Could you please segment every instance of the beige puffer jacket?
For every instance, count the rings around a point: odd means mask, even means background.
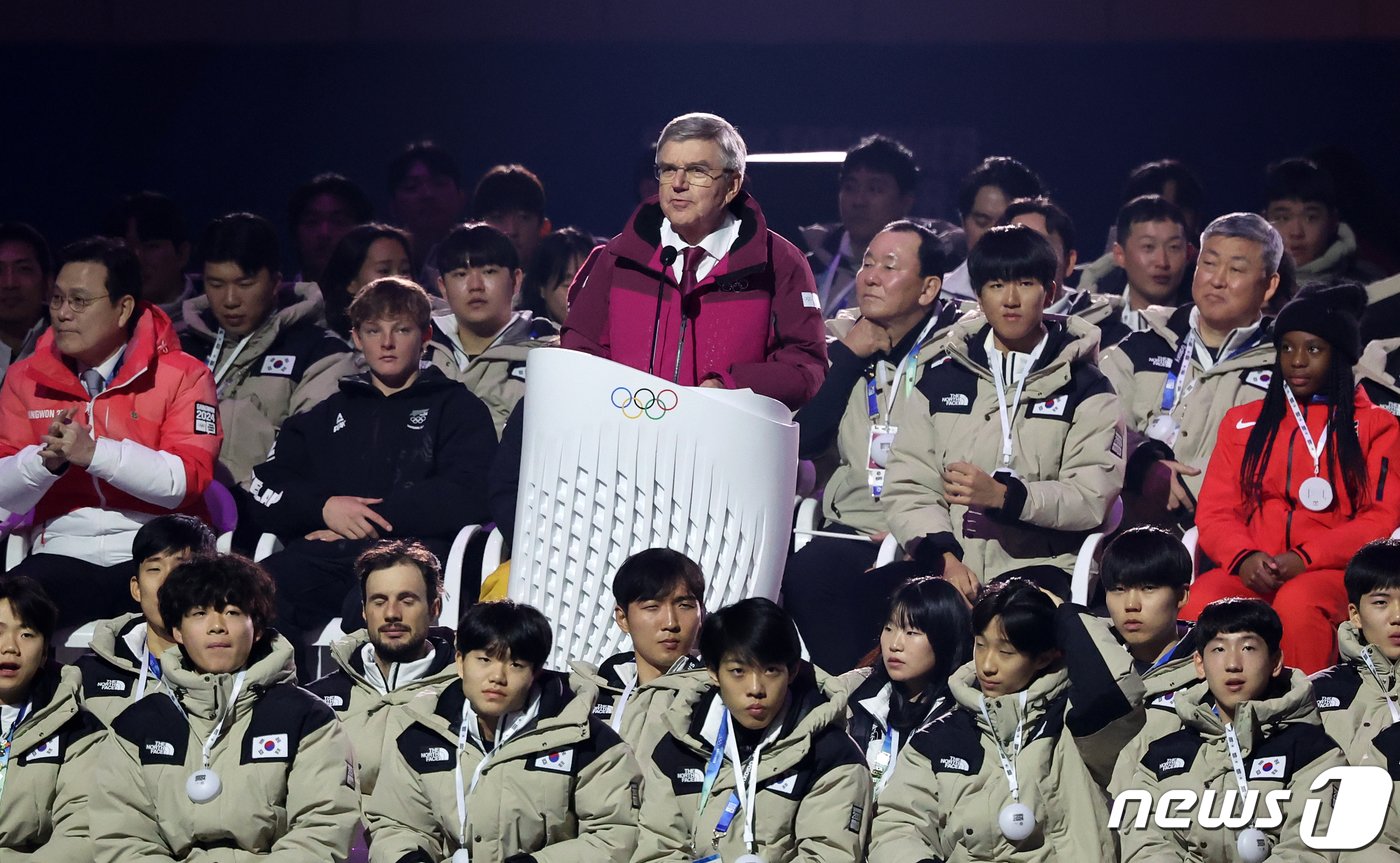
[[[1036,565],[1053,565],[1070,572],[1085,536],[1099,528],[1123,485],[1124,434],[1117,395],[1095,365],[1099,330],[1079,318],[1046,321],[1049,334],[1045,352],[1028,377],[1012,423],[1014,450],[1005,508],[983,512],[944,501],[942,472],[947,464],[963,459],[992,474],[1002,465],[998,401],[983,344],[990,329],[981,316],[958,321],[941,343],[926,349],[935,352],[913,392],[896,406],[894,420],[899,430],[890,459],[882,500],[892,533],[908,549],[918,540],[916,559],[930,560],[951,551],[986,582],[1011,570]]]
[[[845,699],[840,683],[804,666],[791,687],[776,738],[762,747],[757,768],[758,788],[753,812],[755,851],[766,863],[850,863],[860,859],[868,836],[871,811],[871,781],[860,750],[845,731]],[[689,863],[715,853],[730,862],[747,852],[744,841],[744,812],[740,808],[727,832],[716,841],[714,830],[736,785],[734,766],[727,758],[716,775],[710,796],[701,809],[701,795],[706,769],[726,711],[717,688],[709,679],[691,676],[665,716],[666,733],[644,764],[646,783],[641,812],[641,835],[633,863]]]
[[[1321,863],[1333,859],[1332,853],[1308,849],[1301,840],[1300,827],[1311,784],[1324,770],[1347,763],[1339,747],[1323,732],[1308,679],[1297,669],[1286,669],[1273,691],[1258,701],[1246,702],[1237,708],[1234,724],[1250,791],[1259,790],[1261,798],[1273,790],[1291,789],[1291,797],[1280,805],[1284,819],[1281,827],[1263,829],[1274,845],[1268,860],[1274,863]],[[1226,744],[1224,719],[1217,715],[1205,681],[1177,692],[1175,699],[1180,728],[1148,743],[1128,787],[1154,801],[1174,790],[1213,791],[1218,795],[1240,793]],[[1230,863],[1238,859],[1235,830],[1202,827],[1194,812],[1186,813],[1192,825],[1186,830],[1166,830],[1157,825],[1155,817],[1139,817],[1140,805],[1127,803],[1120,831],[1123,863],[1153,862]],[[1316,830],[1323,835],[1330,816],[1333,794],[1328,789],[1315,795],[1321,806]],[[1212,811],[1218,815],[1223,804],[1218,802]],[[1261,815],[1267,811],[1262,802],[1257,810]]]
[[[296,684],[291,644],[278,634],[269,643],[255,647],[241,688],[211,753],[211,766],[222,780],[222,793],[207,803],[193,803],[186,794],[186,781],[201,765],[201,748],[232,693],[235,674],[204,674],[188,666],[179,648],[168,649],[162,658],[166,680],[183,710],[164,692],[150,693],[115,719],[92,783],[104,792],[93,797],[91,815],[97,862],[184,861],[191,863],[245,863],[266,858],[283,863],[342,863],[347,857],[360,807],[350,739],[328,706]]]
[[[1349,763],[1356,765],[1372,765],[1372,741],[1376,734],[1394,724],[1387,701],[1387,696],[1400,705],[1400,667],[1366,642],[1358,627],[1347,620],[1338,627],[1339,664],[1315,674],[1310,678],[1324,729],[1342,748]],[[1379,676],[1373,676],[1362,659],[1363,652],[1369,654]]]
[[[706,675],[703,666],[696,658],[682,657],[668,673],[647,684],[636,685],[623,705],[619,734],[632,750],[640,763],[644,762],[665,732],[664,717],[675,697],[695,675]],[[596,669],[590,663],[578,662],[570,664],[574,674],[596,685],[599,693],[591,712],[596,718],[612,728],[620,700],[629,682],[636,679],[635,653],[628,651],[612,656]]]
[[[112,721],[136,700],[136,693],[141,687],[142,654],[133,650],[130,640],[144,644],[147,624],[141,613],[132,613],[99,622],[95,627],[88,653],[78,659],[74,666],[82,673],[81,704],[109,728]],[[164,679],[153,674],[147,669],[144,693],[164,691]]]
[[[626,863],[635,845],[642,780],[630,749],[610,729],[590,715],[597,689],[582,678],[546,671],[537,679],[538,714],[523,730],[506,740],[489,762],[468,801],[470,850],[472,863],[499,863],[514,854],[528,853],[539,863]],[[461,685],[446,688],[440,696],[413,698],[398,730],[386,736],[380,776],[374,793],[364,800],[372,863],[445,860],[461,847],[459,809],[455,788],[459,731],[465,697]],[[464,782],[469,782],[484,753],[470,738],[460,757]]]
[[[558,330],[548,319],[535,319],[529,311],[517,311],[492,345],[475,357],[467,357],[459,339],[455,317],[450,311],[433,315],[433,336],[427,347],[426,360],[441,369],[449,378],[463,383],[490,408],[499,439],[513,409],[525,392],[526,360],[530,351],[538,347],[558,346]]]
[[[961,667],[948,682],[958,707],[917,733],[902,751],[897,769],[881,796],[873,827],[869,863],[906,863],[934,859],[952,863],[971,861],[1011,861],[1017,863],[1114,860],[1116,849],[1108,824],[1109,806],[1105,790],[1117,751],[1143,726],[1142,681],[1132,669],[1131,659],[1103,620],[1066,603],[1056,610],[1057,641],[1064,654],[1064,667],[1053,667],[1031,683],[1022,708],[1020,693],[986,699],[988,724],[973,662]],[[1018,843],[1007,839],[998,826],[998,814],[1014,800],[992,735],[1011,753],[1020,717],[1023,734],[1021,750],[1014,758],[1021,802],[1033,811],[1037,824],[1031,835]]]
[[[70,863],[94,859],[89,828],[89,795],[101,787],[92,781],[101,757],[100,743],[107,734],[98,720],[79,706],[80,676],[76,669],[49,665],[36,676],[30,695],[31,705],[14,735],[0,806],[0,861],[31,861],[35,863]]]

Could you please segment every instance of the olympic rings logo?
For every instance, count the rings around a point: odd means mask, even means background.
[[[678,395],[675,390],[667,389],[656,392],[646,388],[640,388],[634,392],[626,387],[616,387],[611,394],[611,404],[623,412],[624,417],[631,419],[638,419],[644,416],[652,420],[659,420],[667,413],[675,409],[678,404]]]

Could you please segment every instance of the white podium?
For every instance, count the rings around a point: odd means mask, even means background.
[[[797,470],[798,429],[783,404],[751,392],[680,386],[620,364],[563,348],[531,351],[527,362],[528,392],[524,414],[524,439],[508,595],[540,608],[553,623],[555,641],[549,664],[558,669],[577,659],[596,663],[626,647],[628,638],[613,622],[612,576],[627,556],[650,547],[671,547],[698,562],[707,578],[706,606],[712,610],[753,595],[776,598],[792,529],[792,506]]]

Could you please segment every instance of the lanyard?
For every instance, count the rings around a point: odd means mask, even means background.
[[[0,795],[2,795],[11,755],[13,740],[18,728],[29,711],[30,703],[26,702],[20,709],[14,721],[6,731],[3,738],[0,742]]]
[[[1185,388],[1185,379],[1190,366],[1195,339],[1195,334],[1193,330],[1188,333],[1179,346],[1163,388],[1161,406],[1161,411],[1165,413],[1171,413],[1174,407],[1179,400],[1179,392]]]
[[[214,374],[214,381],[216,386],[221,382],[251,338],[252,334],[244,337],[239,341],[223,364],[216,368],[216,364],[226,338],[225,330],[220,328],[211,351],[206,360],[206,365]]]
[[[1009,410],[1006,398],[1005,384],[1002,375],[1002,357],[997,357],[989,362],[998,400],[999,415],[1002,433],[1002,466],[1010,469],[1014,450],[1012,433],[1013,419],[1013,412],[1018,408],[1025,385],[1048,340],[1048,336],[1042,339],[1031,353],[1024,372],[1020,377]]]
[[[134,695],[134,700],[140,700],[145,694],[148,676],[154,678],[158,683],[162,678],[162,670],[160,660],[149,652],[149,644],[143,642],[143,646],[140,671]]]
[[[206,769],[210,768],[212,747],[220,736],[225,722],[229,716],[233,713],[237,698],[241,691],[247,671],[240,671],[235,677],[229,698],[217,718],[213,728],[201,747],[201,759],[202,767]],[[188,723],[188,715],[173,691],[167,690],[168,694]]]
[[[615,702],[612,716],[609,724],[613,731],[620,735],[624,711],[630,698],[637,687],[640,676],[639,674],[625,685],[622,693]]]
[[[880,752],[875,759],[875,763],[870,766],[871,776],[875,783],[874,793],[877,797],[888,783],[892,774],[899,745],[899,732],[890,726],[884,733]]]
[[[876,368],[879,379],[879,389],[884,389],[887,393],[887,403],[883,412],[879,409],[876,379],[873,375],[867,377],[867,399],[869,416],[873,420],[879,418],[882,425],[888,425],[900,388],[901,380],[905,393],[912,389],[918,361],[917,357],[938,320],[938,314],[934,312],[919,333],[913,345],[896,366],[893,378],[894,387],[885,378],[885,363],[877,361]],[[912,358],[913,366],[909,365]]]
[[[1400,708],[1382,681],[1381,676],[1374,662],[1372,654],[1374,646],[1368,645],[1361,651],[1361,657],[1365,665],[1380,689],[1387,703],[1393,724],[1400,724]]]
[[[725,721],[721,723],[717,733],[715,744],[707,764],[701,790],[700,802],[697,811],[697,819],[707,804],[712,792],[714,783],[721,769],[726,750],[726,746],[729,736],[729,723],[727,715]]]
[[[744,836],[745,847],[750,854],[754,854],[754,811],[758,785],[759,763],[762,747],[774,736],[775,727],[755,748],[746,769],[742,762],[734,733],[728,734],[726,750],[732,763],[735,776],[737,803],[743,809],[745,817]],[[731,811],[736,802],[732,794],[729,803],[716,828],[716,834],[726,833],[733,816]],[[726,726],[732,726],[732,717],[726,709],[724,721]]]
[[[498,731],[489,752],[483,752],[483,756],[474,769],[469,784],[465,781],[462,766],[462,756],[465,750],[470,729],[475,727],[477,717],[469,702],[464,700],[461,717],[455,772],[455,789],[458,807],[460,847],[469,854],[467,800],[474,791],[493,756],[507,740],[520,731],[532,717],[532,711],[527,709],[519,713],[508,726],[503,729],[498,721]]]
[[[1245,770],[1238,738],[1232,724],[1226,724],[1224,729],[1226,742],[1233,772],[1242,797],[1246,796],[1248,792],[1247,774]]]
[[[851,279],[848,283],[844,284],[839,292],[833,295],[832,291],[841,261],[849,251],[849,234],[846,234],[822,277],[822,290],[826,297],[824,315],[832,313],[837,303],[854,289],[858,276]]]
[[[1324,427],[1322,433],[1315,441],[1308,427],[1306,419],[1297,402],[1290,388],[1285,384],[1283,391],[1287,402],[1291,410],[1313,463],[1313,476],[1318,476],[1320,472],[1320,461],[1329,431],[1329,427]]]
[[[1014,750],[1009,753],[1001,742],[997,729],[990,716],[985,695],[981,697],[981,712],[991,731],[991,736],[998,753],[1001,766],[1008,782],[1013,802],[1019,803],[1019,786],[1016,769],[1015,760],[1022,748],[1022,736],[1024,728],[1025,714],[1028,692],[1022,691],[1019,697],[1019,708],[1014,743]]]

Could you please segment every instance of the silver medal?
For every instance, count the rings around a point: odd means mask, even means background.
[[[1314,476],[1304,481],[1300,486],[1298,492],[1299,500],[1305,508],[1311,511],[1320,512],[1325,510],[1332,505],[1334,498],[1334,492],[1329,482],[1319,476]]]

